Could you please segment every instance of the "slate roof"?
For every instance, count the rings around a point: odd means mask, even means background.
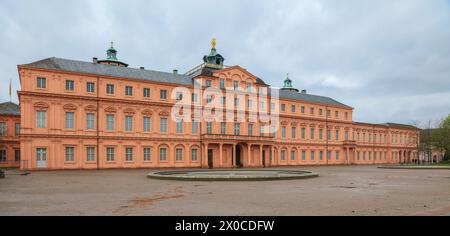
[[[16,116],[20,116],[20,109],[19,105],[16,104],[11,102],[0,103],[0,115]]]
[[[88,62],[73,60],[52,57],[28,64],[19,65],[22,67],[27,67],[41,69],[55,70],[69,72],[83,73],[116,77],[143,80],[183,85],[192,85],[192,81],[190,77],[180,74],[176,74],[165,72],[125,67],[111,66],[110,65],[96,64]]]
[[[327,97],[309,94],[305,93],[301,93],[294,91],[290,91],[279,89],[279,97],[282,99],[298,100],[301,101],[316,103],[320,104],[333,106],[340,107],[348,109],[353,109],[353,108],[337,101],[331,98]]]
[[[63,71],[68,72],[83,73],[133,79],[144,80],[187,86],[192,86],[194,76],[195,77],[204,74],[208,75],[213,73],[208,69],[203,67],[196,71],[187,75],[141,69],[105,65],[88,62],[51,57],[46,59],[27,64],[20,65],[20,67],[24,67],[42,69]],[[328,97],[321,96],[288,91],[279,90],[280,98],[314,103],[351,109],[353,108]],[[258,78],[257,82],[261,84],[265,84],[262,79]]]
[[[353,122],[354,124],[359,125],[367,125],[383,127],[387,128],[391,127],[392,128],[398,128],[409,129],[420,130],[420,129],[414,126],[405,124],[391,123],[390,122],[386,123],[378,124],[374,124],[362,122]]]

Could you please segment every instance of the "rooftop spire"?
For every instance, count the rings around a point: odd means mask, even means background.
[[[210,55],[206,55],[203,57],[203,61],[207,64],[206,65],[212,68],[218,69],[222,69],[223,67],[223,61],[225,60],[221,55],[217,53],[216,46],[216,38],[212,38],[211,43],[211,50],[209,54]]]
[[[126,67],[129,65],[125,63],[118,60],[117,55],[117,51],[114,47],[114,44],[111,40],[110,45],[111,45],[109,49],[107,49],[107,55],[106,59],[97,61],[100,64],[105,64],[109,65],[122,66]]]
[[[214,50],[216,47],[216,38],[213,37],[211,42],[211,46]]]
[[[287,73],[282,90],[295,91],[297,92],[300,91],[292,86],[292,81],[289,77],[289,73]]]

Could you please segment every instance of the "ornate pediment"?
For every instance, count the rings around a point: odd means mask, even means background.
[[[87,111],[93,112],[97,111],[97,107],[93,105],[89,105],[85,107],[84,110]]]
[[[113,107],[110,106],[110,107],[105,108],[105,110],[103,110],[107,113],[116,113],[117,111],[117,109]]]
[[[159,111],[159,116],[168,116],[171,114],[167,111],[161,111],[160,113]]]
[[[153,113],[151,110],[147,109],[146,109],[141,112],[141,113],[146,116],[150,116],[154,114]]]
[[[50,107],[49,106],[47,103],[43,102],[37,102],[35,103],[34,104],[34,108],[37,110],[46,110]]]
[[[284,126],[286,126],[288,123],[288,121],[281,121],[280,124]]]
[[[134,114],[135,112],[135,110],[131,108],[126,108],[123,112],[126,114]]]
[[[65,104],[64,106],[63,104],[63,109],[66,110],[73,111],[77,109],[77,107],[73,104]]]

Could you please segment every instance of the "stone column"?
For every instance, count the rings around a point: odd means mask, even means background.
[[[222,167],[223,160],[221,159],[223,158],[222,155],[223,155],[222,152],[222,148],[223,144],[221,142],[219,145],[219,158],[220,164],[219,162],[219,167]]]
[[[248,158],[247,156],[248,160],[249,166],[252,166],[252,162],[251,151],[251,145],[249,142],[248,147],[248,156],[247,154]]]
[[[346,162],[347,160],[347,165],[350,165],[350,155],[349,148],[346,148],[346,160],[347,158]]]
[[[233,155],[232,159],[233,157],[232,162],[233,160],[232,166],[234,167],[238,166],[236,164],[236,144],[233,144]]]

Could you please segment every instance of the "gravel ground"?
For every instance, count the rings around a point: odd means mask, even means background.
[[[32,172],[29,176],[11,175],[12,171],[7,171],[6,179],[0,179],[0,215],[450,215],[450,170],[399,170],[379,169],[374,166],[330,166],[328,167],[312,167],[290,168],[296,170],[309,170],[320,174],[319,178],[283,181],[255,182],[183,182],[149,179],[145,176],[151,170],[117,170]]]

